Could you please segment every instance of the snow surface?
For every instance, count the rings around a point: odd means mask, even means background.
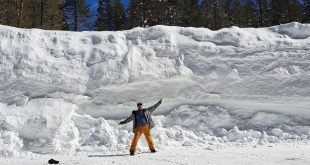
[[[94,154],[95,157],[90,157],[82,153],[73,156],[57,155],[35,155],[28,158],[24,157],[19,157],[15,158],[11,157],[7,158],[0,158],[0,162],[4,165],[18,165],[23,164],[38,165],[47,164],[47,160],[52,158],[60,161],[60,164],[67,165],[109,165],[113,164],[118,165],[126,165],[130,164],[139,165],[159,165],[157,164],[166,165],[214,165],[262,165],[260,164],[269,165],[310,165],[310,149],[309,145],[301,144],[283,144],[279,145],[277,144],[273,146],[269,145],[268,146],[248,147],[250,146],[242,147],[228,147],[211,150],[207,148],[177,147],[172,147],[166,148],[155,154],[147,153],[142,153],[131,157],[127,152],[99,153]]]
[[[213,31],[203,28],[191,28],[158,26],[114,32],[81,32],[47,31],[36,29],[21,29],[0,25],[0,155],[4,157],[16,156],[23,157],[31,157],[36,154],[68,154],[75,155],[79,153],[110,153],[127,151],[133,136],[131,123],[123,126],[116,123],[128,116],[135,107],[136,102],[142,102],[148,107],[162,97],[165,102],[154,112],[156,125],[152,131],[157,147],[168,152],[172,147],[206,148],[210,150],[221,149],[231,146],[267,146],[271,144],[296,143],[302,142],[308,145],[310,138],[310,24],[291,23],[267,28],[242,28],[234,27]],[[148,150],[144,139],[139,146],[139,152]]]

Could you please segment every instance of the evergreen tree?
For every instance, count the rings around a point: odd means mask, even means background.
[[[105,0],[99,0],[98,3],[97,15],[97,19],[95,23],[96,29],[96,30],[101,31],[105,30],[105,14],[106,16],[105,11]]]
[[[45,0],[40,0],[40,27],[43,27],[43,17],[44,13],[43,15],[45,6]]]
[[[244,14],[246,11],[245,5],[242,5],[240,1],[241,0],[235,0],[233,3],[233,11],[235,12],[232,12],[233,16],[233,23],[232,25],[240,27],[245,27],[247,26],[245,22],[246,22],[246,18]]]
[[[69,30],[69,24],[68,17],[67,13],[68,15],[67,8],[68,10],[67,5],[67,4],[66,0],[59,0],[61,1],[60,4],[60,8],[62,15],[62,22],[63,26],[62,26],[61,30]]]
[[[139,26],[139,22],[136,14],[138,14],[138,7],[139,1],[137,0],[131,0],[129,6],[129,19],[130,19],[129,23],[130,28],[135,28],[133,27]]]
[[[166,11],[165,5],[165,1],[153,0],[150,5],[151,14],[149,18],[148,25],[151,26],[162,24],[161,25],[166,24],[164,23]]]
[[[258,12],[259,18],[258,18],[260,26],[261,27],[266,26],[270,26],[271,24],[271,17],[272,17],[271,13],[271,9],[270,5],[269,0],[257,0]]]
[[[38,13],[37,8],[38,10],[38,2],[34,0],[21,0],[20,3],[20,8],[19,23],[19,27],[24,28],[33,28],[37,27],[38,23],[37,15]]]
[[[290,0],[271,0],[272,12],[272,25],[276,25],[289,22],[288,21],[288,5]]]
[[[164,1],[164,7],[163,11],[164,14],[161,19],[162,20],[161,22],[165,25],[173,26],[177,26],[179,24],[180,20],[180,16],[179,9],[180,5],[178,0],[170,0],[168,1]]]
[[[130,24],[130,28],[132,28],[138,26],[139,26],[139,22],[136,14],[138,13],[138,8],[137,10],[139,2],[138,0],[131,0],[129,6],[129,12]]]
[[[62,2],[58,0],[41,0],[41,6],[40,4],[41,9],[40,18],[40,25],[43,29],[58,30],[62,29],[65,27],[64,14],[62,10],[61,11]]]
[[[61,10],[59,4],[60,0],[5,0],[1,0],[0,3],[4,10],[3,11],[4,15],[2,20],[5,25],[15,26],[23,28],[32,28],[55,29],[61,29],[61,26],[53,26],[59,24],[60,25],[64,23],[55,19],[59,16],[60,20],[62,18],[61,14]],[[47,24],[54,24],[51,26]]]
[[[302,20],[302,7],[299,1],[300,0],[290,0],[289,4],[288,5],[288,21],[291,22],[295,21],[296,22],[301,22]]]
[[[126,21],[126,13],[125,8],[121,0],[113,0],[115,1],[109,0],[99,0],[97,13],[98,11],[98,16],[96,22],[96,26],[97,30],[120,30],[125,29]]]
[[[23,13],[24,0],[18,0],[17,3],[17,27],[20,27],[21,25],[21,21]]]
[[[207,28],[211,28],[211,22],[210,24],[211,20],[210,22],[211,16],[211,10],[210,6],[211,6],[209,1],[211,0],[204,0],[202,3],[202,12],[203,26]]]
[[[17,15],[18,3],[17,1],[7,0],[0,0],[0,24],[2,24],[12,26],[17,26]]]
[[[303,12],[303,21],[301,22],[306,23],[310,23],[310,0],[304,0],[304,5],[303,9],[304,7]]]
[[[112,1],[110,0],[105,0],[106,4],[105,2],[106,7],[105,5],[106,15],[105,17],[106,21],[107,30],[113,30],[113,24],[112,20],[113,22],[112,5]]]
[[[129,13],[131,26],[132,28],[135,27],[143,26],[144,19],[143,17],[143,13],[141,11],[141,6],[142,1],[140,0],[131,0],[130,2],[129,9]]]
[[[245,18],[244,20],[245,22],[243,26],[250,27],[256,27],[257,25],[256,19],[255,8],[253,1],[254,0],[246,0],[244,6],[244,18]]]
[[[235,25],[241,27],[245,27],[268,26],[295,21],[299,22],[310,23],[310,0],[210,0],[131,0],[127,13],[122,0],[98,0],[97,20],[95,26],[97,30],[121,30],[130,27],[145,27],[159,24],[177,26],[189,26],[198,27],[203,26],[215,30],[221,28]],[[84,30],[92,30],[93,18],[86,0],[0,0],[0,23],[6,25],[15,26],[23,28],[60,29],[77,31]]]
[[[127,27],[125,27],[126,23],[125,20],[126,22],[126,13],[125,8],[121,0],[115,0],[113,12],[113,19],[115,30],[123,30]]]
[[[6,18],[6,14],[7,12],[5,8],[3,8],[3,6],[0,6],[0,24],[5,24]],[[1,5],[1,2],[0,4]]]
[[[179,25],[181,26],[188,27],[186,26],[197,27],[201,27],[202,25],[202,20],[200,7],[199,2],[198,0],[189,0],[187,1],[183,1],[180,3],[181,21]]]
[[[181,2],[186,3],[186,1],[172,0],[161,1],[157,0],[133,0],[130,2],[129,9],[129,15],[131,27],[135,27],[139,26],[143,27],[157,25],[159,24],[175,26],[181,24],[181,16],[183,12]]]
[[[210,28],[214,30],[216,30],[225,27],[225,15],[223,5],[223,0],[210,0],[208,1],[209,3],[210,17],[210,21],[209,21],[211,25]]]
[[[224,8],[226,21],[228,24],[224,26],[232,26],[234,25],[234,21],[233,18],[235,14],[233,13],[236,12],[233,7],[233,5],[236,5],[236,2],[239,3],[239,0],[238,0],[235,2],[232,1],[234,0],[226,0],[222,3],[224,3]]]
[[[144,27],[149,26],[149,23],[152,17],[151,8],[151,4],[152,6],[151,0],[131,0],[129,7],[129,14],[132,28],[133,27]]]
[[[65,13],[66,18],[68,27],[68,30],[76,31],[81,30],[86,30],[91,29],[93,25],[92,16],[89,5],[84,1],[86,0],[66,0],[64,4],[63,9]]]

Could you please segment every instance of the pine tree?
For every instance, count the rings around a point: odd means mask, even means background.
[[[310,23],[310,0],[276,0],[182,0],[131,0],[128,10],[128,18],[122,0],[98,0],[99,2],[97,13],[96,30],[124,30],[129,22],[131,28],[139,26],[144,27],[161,24],[165,25],[180,26],[191,26],[198,27],[203,26],[212,29],[216,29],[236,25],[242,27],[248,26],[253,27],[258,26],[268,26],[295,21],[307,23]],[[78,30],[92,30],[93,18],[86,0],[0,0],[0,23],[6,25],[15,26],[25,28],[60,29],[80,31]]]
[[[12,26],[17,26],[17,11],[16,13],[18,6],[17,1],[7,0],[0,0],[0,24],[2,24]]]
[[[169,25],[173,26],[182,24],[181,23],[181,17],[182,13],[181,6],[181,2],[185,2],[187,1],[171,0],[160,0],[162,1],[156,0],[133,0],[130,2],[129,9],[130,27],[138,27],[136,26],[144,27],[158,25],[158,24]]]
[[[152,16],[151,9],[151,0],[131,0],[129,7],[129,14],[132,28],[133,27],[145,27],[149,26],[149,22],[150,22]]]
[[[90,7],[86,2],[85,0],[80,0],[78,11],[78,16],[79,26],[80,30],[88,30],[93,28],[93,23],[94,23],[92,19],[93,15],[90,11]]]
[[[4,6],[1,6],[2,5],[0,1],[0,23],[1,24],[5,24],[6,18],[6,14],[7,12],[5,8],[2,7]]]
[[[271,11],[271,7],[269,1],[270,0],[257,0],[258,12],[259,18],[258,18],[260,26],[261,27],[266,26],[270,26],[271,24],[271,16],[272,18]]]
[[[182,1],[180,4],[181,17],[181,21],[179,25],[182,26],[187,27],[185,26],[197,27],[201,27],[202,25],[202,20],[200,7],[199,2],[198,0],[190,0],[186,1]]]
[[[243,9],[244,13],[243,11],[244,15],[243,13],[245,19],[244,26],[249,27],[256,27],[257,25],[256,18],[255,9],[254,5],[253,0],[246,0],[244,6],[244,11]]]
[[[233,2],[234,4],[233,0],[226,0],[222,3],[224,3],[223,6],[224,6],[225,16],[226,21],[228,24],[224,26],[233,26],[234,24],[233,15],[234,17],[234,11],[235,13],[233,6],[234,5]],[[237,2],[239,2],[238,0]]]
[[[186,10],[190,15],[191,19],[190,23],[191,21],[191,26],[196,27],[202,27],[202,16],[201,7],[199,3],[199,0],[192,0],[190,4],[190,8],[192,8],[192,12],[191,13],[188,7],[186,9],[188,10]]]
[[[138,17],[141,17],[137,15],[140,14],[138,9],[139,1],[140,0],[131,0],[129,6],[129,10],[130,26],[131,28],[139,26],[141,26],[141,24]]]
[[[240,1],[241,0],[235,0],[233,3],[233,10],[232,8],[233,12],[232,11],[233,19],[233,24],[229,26],[235,25],[234,26],[242,27],[246,27],[247,26],[245,22],[246,22],[246,18],[244,14],[246,11],[245,5],[242,5]]]
[[[131,22],[131,26],[134,27],[143,26],[143,23],[145,18],[143,18],[143,13],[141,11],[141,6],[142,1],[140,0],[131,0],[129,10],[130,14],[129,12]]]
[[[57,0],[41,0],[41,4],[40,6],[41,10],[40,17],[40,26],[44,29],[54,30],[58,30],[63,29],[65,25],[64,18],[64,14],[61,9],[62,3],[61,1]],[[42,5],[44,6],[41,6]]]
[[[5,14],[2,20],[3,20],[3,24],[6,24],[11,26],[15,26],[23,28],[32,28],[55,29],[61,29],[61,27],[59,26],[47,26],[47,24],[51,24],[55,25],[59,23],[59,24],[63,24],[63,22],[56,19],[57,15],[56,13],[61,13],[61,10],[59,4],[60,0],[13,0],[15,1],[9,0],[1,0],[0,3],[4,10],[3,10]],[[61,18],[63,16],[60,16],[60,20]]]
[[[105,0],[106,2],[106,8],[105,6],[106,14],[106,20],[107,30],[113,30],[113,21],[112,23],[113,18],[111,17],[113,17],[112,10],[112,4],[111,0]]]
[[[97,16],[96,25],[96,29],[99,30],[113,30],[124,29],[125,27],[125,23],[126,15],[124,6],[121,0],[114,0],[114,2],[111,0],[99,0],[98,3]]]
[[[98,3],[97,15],[97,19],[95,23],[96,28],[98,31],[102,31],[105,30],[105,12],[104,7],[105,5],[104,0],[99,0]]]
[[[66,0],[59,0],[61,1],[60,4],[60,8],[62,15],[62,23],[63,25],[61,30],[69,30],[69,26],[68,15],[67,9],[68,11],[67,4]]]
[[[45,4],[45,0],[40,0],[40,27],[43,27],[43,19]]]
[[[289,4],[288,5],[288,21],[291,22],[295,21],[297,22],[301,22],[302,20],[302,7],[299,1],[300,0],[290,0]]]
[[[304,5],[303,10],[303,18],[302,22],[305,23],[310,23],[310,0],[304,0],[304,4],[303,7]]]
[[[223,0],[211,0],[207,1],[209,2],[210,17],[209,21],[211,26],[210,27],[211,29],[216,30],[225,27],[225,15],[223,5]]]
[[[178,0],[170,0],[168,1],[164,1],[164,13],[165,13],[161,19],[164,25],[175,26],[179,25],[180,20],[180,16],[179,9],[180,5]]]
[[[19,23],[19,27],[24,28],[33,28],[37,27],[38,24],[37,15],[38,12],[37,11],[38,3],[34,0],[21,0],[20,3],[20,10]]]
[[[66,0],[64,4],[63,9],[65,13],[66,18],[68,27],[68,30],[78,31],[79,30],[86,30],[91,29],[93,25],[92,16],[89,5],[87,4],[85,0]]]
[[[205,0],[203,1],[201,7],[202,5],[202,12],[203,26],[207,28],[211,28],[210,18],[211,16],[211,11],[210,6],[211,6],[209,1],[211,0]]]
[[[123,30],[127,27],[125,27],[126,23],[126,13],[125,8],[121,0],[115,0],[113,14],[113,21],[115,28],[115,30]]]
[[[288,21],[288,5],[290,0],[271,0],[272,12],[272,25],[276,25],[289,22]]]
[[[17,27],[20,27],[21,25],[21,21],[23,13],[22,10],[23,12],[24,0],[18,0],[17,3],[17,14],[18,12],[17,17]]]
[[[164,1],[154,0],[149,3],[151,3],[150,6],[150,13],[151,15],[147,18],[149,18],[148,25],[151,26],[162,24],[166,24],[164,23],[165,13],[166,15],[165,8],[165,3]]]

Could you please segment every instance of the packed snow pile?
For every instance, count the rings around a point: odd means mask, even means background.
[[[75,153],[79,151],[127,150],[133,136],[131,124],[118,125],[119,120],[128,116],[135,107],[136,102],[142,102],[149,107],[160,98],[164,98],[164,102],[154,113],[157,127],[152,131],[157,146],[177,145],[203,147],[222,147],[226,145],[239,145],[244,144],[263,145],[267,143],[286,142],[302,140],[310,141],[310,24],[290,23],[268,28],[242,28],[234,27],[213,31],[203,28],[191,28],[158,26],[115,32],[79,32],[47,31],[36,29],[19,29],[0,25],[0,156],[22,155],[36,153]],[[147,147],[144,140],[139,148]]]

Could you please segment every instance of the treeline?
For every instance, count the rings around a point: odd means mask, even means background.
[[[84,30],[89,30],[92,26],[93,22],[92,17],[93,17],[89,7],[85,0],[0,0],[0,24],[24,28],[37,28],[55,30],[69,30],[73,31]]]
[[[0,24],[24,28],[36,28],[56,30],[68,30],[72,31],[91,30],[120,30],[129,29],[135,27],[142,27],[158,25],[158,24],[165,25],[191,27],[206,27],[214,30],[229,26],[250,27],[260,27],[276,25],[293,21],[305,23],[310,23],[310,0],[131,0],[126,8],[122,0],[98,0],[98,6],[97,10],[91,11],[90,6],[86,0],[0,0]]]

